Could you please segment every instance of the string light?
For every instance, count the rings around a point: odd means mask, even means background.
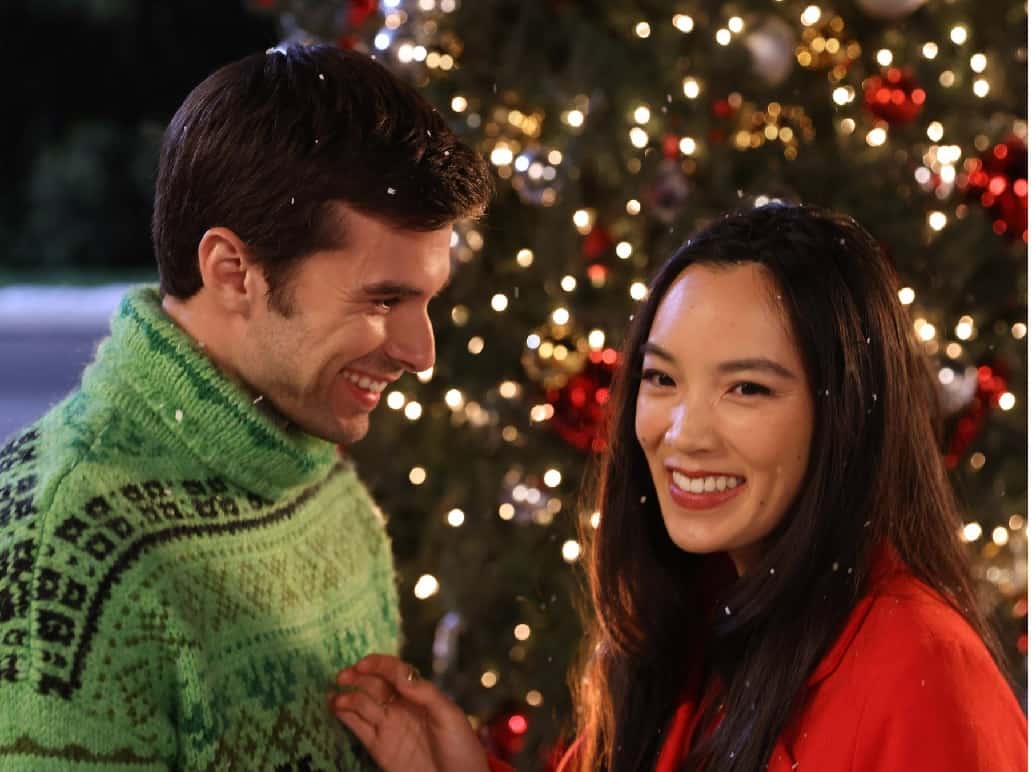
[[[627,201],[625,208],[628,214],[633,216],[639,214],[641,210],[641,205],[639,201],[635,199],[631,199]]]
[[[812,26],[818,23],[821,17],[821,9],[815,5],[810,5],[805,8],[800,17],[801,23],[805,26]]]
[[[407,419],[411,421],[416,421],[422,416],[422,408],[421,404],[415,401],[412,401],[405,405],[404,410],[404,414]]]
[[[935,59],[938,54],[938,47],[936,43],[932,42],[926,42],[922,48],[922,54],[926,59],[931,60]]]
[[[697,80],[692,77],[688,77],[683,80],[682,86],[684,95],[690,99],[696,99],[700,94],[701,89]]]
[[[676,28],[683,33],[690,33],[694,28],[694,21],[691,16],[684,14],[677,14],[673,16],[672,22],[675,28]]]
[[[1011,410],[1016,405],[1016,398],[1014,394],[1010,392],[1005,392],[1000,395],[998,402],[1000,408],[1005,411]]]
[[[962,316],[955,328],[956,337],[961,340],[967,340],[971,338],[974,329],[972,316]]]
[[[425,600],[437,594],[440,587],[438,580],[432,574],[424,574],[417,581],[414,588],[414,594],[417,599]]]
[[[647,132],[636,126],[629,130],[629,138],[632,145],[638,149],[642,149],[648,145],[649,139]]]
[[[425,370],[416,373],[417,379],[422,383],[428,383],[432,380],[434,373],[434,368],[432,367]]]
[[[968,29],[962,25],[955,25],[950,31],[950,38],[952,42],[958,45],[964,44],[967,40],[968,36]]]
[[[1014,324],[1011,329],[1011,333],[1014,338],[1019,340],[1024,338],[1027,333],[1027,326],[1024,324],[1019,322]]]
[[[570,312],[565,307],[558,307],[552,313],[552,321],[558,325],[563,326],[569,323],[570,319]]]
[[[393,410],[400,410],[406,404],[406,398],[404,394],[394,390],[387,395],[386,402],[389,408]]]
[[[732,33],[739,34],[744,28],[744,21],[741,17],[735,16],[728,19],[728,28]]]
[[[529,639],[531,635],[531,628],[526,623],[521,623],[516,625],[513,631],[513,634],[516,639],[520,641],[525,641]]]
[[[928,216],[928,223],[930,228],[935,231],[940,231],[947,225],[947,217],[942,211],[931,211]]]
[[[985,54],[981,53],[975,53],[970,59],[970,66],[973,72],[978,73],[984,72],[987,67],[987,58]]]
[[[469,352],[474,355],[479,355],[485,349],[485,342],[483,338],[479,336],[474,336],[468,341],[467,348]]]
[[[499,293],[494,295],[491,300],[491,306],[493,310],[500,313],[506,310],[509,302],[507,296]]]
[[[651,34],[651,27],[646,21],[642,21],[637,23],[634,31],[637,36],[642,39],[647,39]]]
[[[418,466],[411,468],[409,475],[409,481],[414,485],[418,486],[423,484],[427,478],[427,473],[425,468]]]
[[[572,564],[578,560],[582,551],[581,545],[576,540],[568,540],[563,543],[561,550],[562,556],[565,561]]]
[[[648,123],[651,117],[651,111],[647,106],[641,105],[634,110],[633,117],[636,123],[643,125]]]
[[[685,155],[693,155],[696,149],[696,143],[693,138],[686,136],[681,138],[679,145],[680,151]]]
[[[532,707],[540,707],[543,703],[543,697],[540,691],[535,690],[531,690],[527,692],[525,699],[528,705]]]
[[[559,470],[553,468],[548,470],[547,470],[543,477],[544,484],[550,488],[554,488],[561,484],[562,476]]]
[[[560,285],[563,290],[567,292],[573,292],[577,286],[577,279],[571,275],[566,275],[561,279]]]
[[[509,503],[504,503],[500,505],[498,512],[500,518],[505,521],[511,521],[515,516],[515,507]]]
[[[732,36],[730,31],[725,28],[720,28],[715,34],[715,38],[717,43],[722,46],[726,46],[730,44]]]
[[[980,524],[976,522],[970,522],[963,527],[962,536],[963,540],[970,543],[978,540],[982,534],[982,529]]]
[[[998,527],[994,528],[992,534],[992,541],[998,546],[1003,546],[1007,544],[1010,538],[1007,529],[999,525]]]
[[[446,517],[447,524],[453,528],[457,528],[463,525],[465,521],[465,513],[460,509],[456,508],[449,511]]]
[[[640,281],[636,281],[630,286],[629,293],[632,298],[637,301],[643,300],[647,296],[648,290],[646,285]]]
[[[911,287],[903,287],[898,292],[898,296],[902,305],[911,305],[916,298],[916,293]]]
[[[891,65],[893,60],[893,55],[891,51],[887,49],[880,49],[876,54],[876,60],[878,64],[884,67],[887,67]]]
[[[465,405],[465,399],[463,394],[459,389],[453,388],[446,392],[444,399],[447,406],[454,411],[460,410]]]
[[[483,673],[480,680],[483,687],[490,689],[497,685],[499,678],[498,673],[493,670],[488,670]]]

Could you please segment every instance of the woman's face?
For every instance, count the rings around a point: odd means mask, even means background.
[[[759,264],[748,263],[720,269],[691,265],[673,283],[657,310],[645,347],[643,371],[636,407],[636,433],[649,465],[666,529],[675,545],[690,553],[728,552],[741,575],[762,554],[764,540],[780,522],[799,491],[807,468],[814,418],[814,402],[804,367],[772,279]]]

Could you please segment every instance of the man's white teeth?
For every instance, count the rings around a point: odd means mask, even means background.
[[[745,479],[733,476],[712,476],[691,478],[678,471],[672,471],[672,477],[675,485],[686,492],[697,493],[721,491],[732,489],[743,483]]]
[[[356,385],[361,389],[377,393],[382,392],[388,385],[388,381],[377,381],[361,375],[347,371],[344,374],[347,379]]]

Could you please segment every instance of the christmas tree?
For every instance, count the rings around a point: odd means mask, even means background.
[[[943,452],[964,505],[966,524],[957,536],[968,544],[984,603],[1000,627],[1016,680],[1025,683],[1026,605],[1025,263],[1027,228],[1025,6],[1016,0],[927,3],[923,0],[668,2],[541,0],[385,0],[381,2],[267,2],[254,10],[279,16],[287,40],[329,40],[366,51],[421,88],[461,135],[488,156],[498,177],[498,196],[485,220],[458,228],[453,243],[455,279],[433,311],[439,346],[437,366],[390,393],[371,436],[352,451],[389,518],[402,580],[407,656],[429,672],[472,716],[498,751],[535,770],[570,721],[567,672],[578,644],[579,522],[598,517],[585,493],[621,336],[654,268],[692,231],[722,211],[776,200],[813,203],[853,215],[885,245],[903,282],[899,294],[937,371],[949,424]]]

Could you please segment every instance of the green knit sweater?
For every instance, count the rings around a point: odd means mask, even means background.
[[[277,426],[211,364],[194,342],[163,314],[155,288],[139,288],[128,293],[112,321],[112,331],[83,375],[82,387],[0,450],[0,770],[230,769],[291,771],[374,768],[356,741],[327,710],[325,696],[337,671],[372,651],[398,652],[399,621],[390,548],[381,516],[351,469],[328,442]]]

